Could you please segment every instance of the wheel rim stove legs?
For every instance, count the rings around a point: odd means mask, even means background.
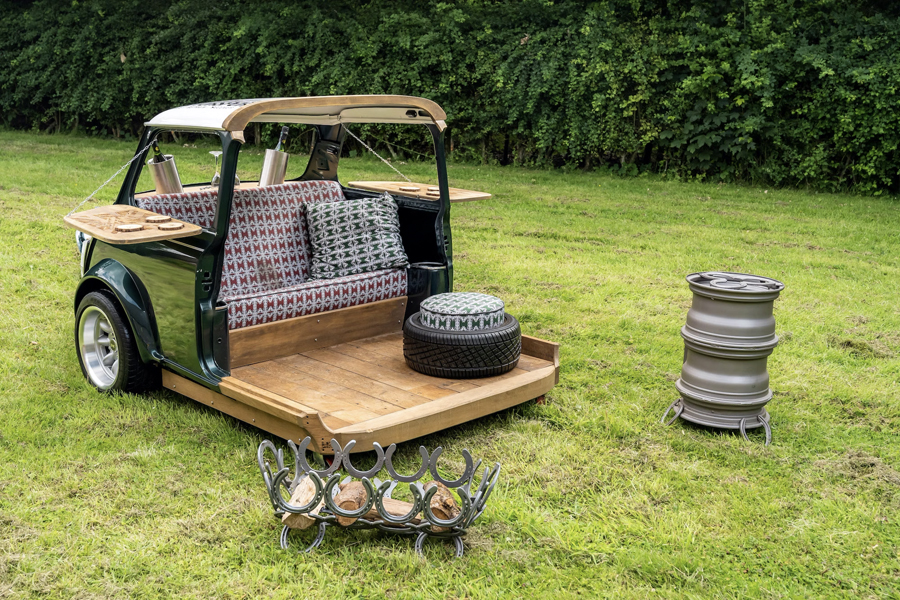
[[[679,418],[684,410],[684,403],[682,398],[678,398],[670,404],[665,411],[660,421],[664,426],[670,426]],[[767,419],[763,419],[763,415],[757,415],[755,418],[761,425],[764,429],[766,436],[764,446],[770,445],[772,438],[771,428]],[[744,439],[749,442],[750,440],[746,430],[748,418],[742,418],[739,427],[739,431]],[[672,418],[666,421],[669,412],[675,410]]]
[[[717,428],[736,429],[748,440],[746,429],[764,427],[767,447],[772,437],[766,405],[772,397],[766,361],[778,342],[773,314],[773,306],[785,284],[769,278],[737,273],[708,272],[691,274],[686,277],[693,295],[692,304],[681,332],[685,347],[681,376],[675,384],[680,396],[664,412],[660,423],[670,425],[679,419]],[[671,410],[675,415],[666,421]]]

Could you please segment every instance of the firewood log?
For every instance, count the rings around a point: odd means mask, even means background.
[[[334,505],[341,509],[348,511],[355,511],[365,504],[367,497],[366,490],[361,481],[351,481],[344,485],[340,486],[340,491],[334,498]],[[348,526],[356,522],[357,518],[349,518],[339,516],[336,521],[343,526]]]
[[[456,518],[459,514],[461,510],[448,487],[438,481],[430,481],[423,486],[426,491],[432,487],[437,486],[438,490],[431,499],[430,505],[432,512],[437,519],[446,520]],[[445,527],[438,527],[432,526],[434,532],[443,532],[449,529]]]
[[[308,515],[317,513],[324,504],[324,496],[320,503],[306,514],[300,513],[285,513],[282,518],[283,524],[294,529],[305,529],[316,523],[315,519]],[[290,504],[296,506],[302,506],[308,504],[313,498],[315,494],[315,486],[310,477],[306,477],[299,482],[292,495],[290,500]]]

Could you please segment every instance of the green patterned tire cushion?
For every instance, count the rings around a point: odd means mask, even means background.
[[[503,301],[493,296],[479,293],[447,293],[431,296],[420,304],[420,321],[423,326],[433,329],[445,331],[478,331],[495,328],[503,324],[505,316]]]
[[[307,209],[307,220],[312,252],[310,279],[330,279],[394,268],[406,267],[408,263],[400,234],[397,204],[389,194],[385,193],[381,197],[310,204]]]

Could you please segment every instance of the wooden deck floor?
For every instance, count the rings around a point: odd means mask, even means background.
[[[541,396],[553,388],[559,377],[558,344],[526,336],[522,337],[522,354],[517,368],[500,376],[477,379],[457,380],[427,376],[414,371],[406,365],[402,352],[402,333],[398,332],[305,351],[232,369],[231,376],[221,379],[218,391],[209,389],[169,371],[163,371],[163,386],[286,439],[301,439],[309,434],[317,451],[331,454],[330,440],[335,439],[343,446],[355,439],[354,452],[371,450],[374,441],[386,447],[482,417]]]
[[[395,333],[308,351],[286,357],[237,368],[232,371],[232,377],[295,402],[318,413],[325,425],[334,431],[384,416],[445,399],[452,401],[453,396],[503,381],[512,382],[534,371],[555,367],[551,362],[523,354],[516,369],[500,376],[478,379],[455,380],[428,376],[414,371],[407,366],[402,353],[402,333]]]

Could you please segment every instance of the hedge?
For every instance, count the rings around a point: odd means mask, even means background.
[[[900,189],[900,95],[900,8],[893,3],[830,0],[662,1],[618,0],[579,2],[465,0],[460,2],[352,1],[119,0],[0,2],[0,125],[59,131],[74,129],[114,136],[137,135],[144,120],[167,107],[215,99],[394,92],[433,98],[446,109],[456,158],[575,168],[611,167],[625,172],[654,171],[671,176],[716,178],[878,193]],[[408,147],[415,139],[387,138]]]

